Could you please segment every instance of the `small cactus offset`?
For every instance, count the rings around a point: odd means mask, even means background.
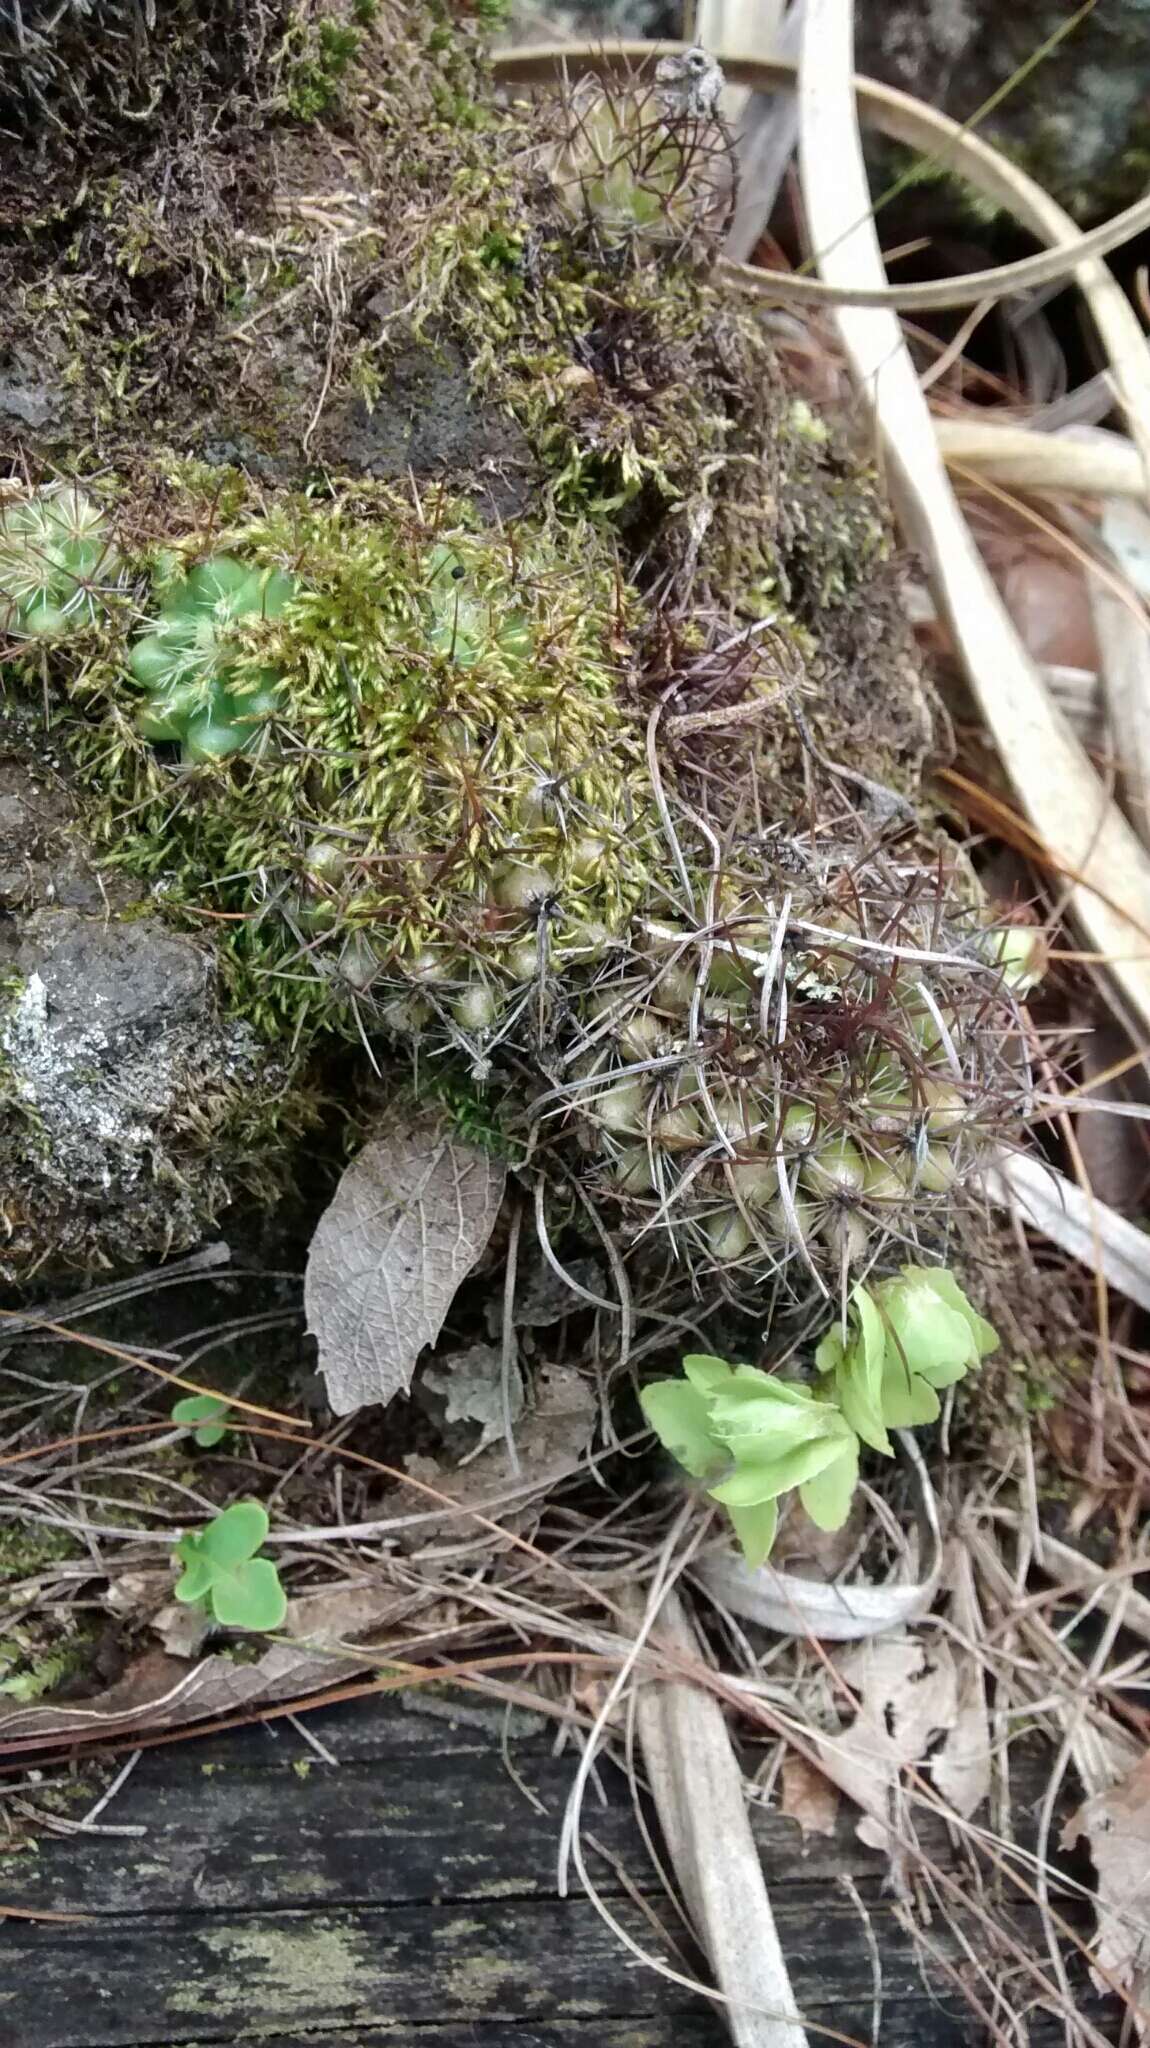
[[[602,260],[660,258],[708,260],[716,253],[736,196],[732,140],[717,112],[724,76],[704,50],[696,48],[660,60],[652,74],[639,73],[617,86],[588,76],[557,104],[559,133],[550,170],[551,185],[566,223],[586,234],[595,252]]]
[[[72,484],[47,486],[27,496],[0,506],[0,635],[16,640],[53,640],[67,637],[99,617],[117,583],[119,564],[103,512],[88,495]]]
[[[262,623],[279,619],[295,588],[290,576],[220,555],[199,564],[168,593],[147,634],[131,649],[130,666],[134,678],[149,694],[136,719],[139,730],[148,740],[181,742],[184,761],[213,760],[250,750],[266,737],[267,721],[281,701],[281,679],[276,669],[260,664],[257,630]]]

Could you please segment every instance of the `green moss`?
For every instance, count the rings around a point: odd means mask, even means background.
[[[0,1526],[0,1582],[29,1578],[49,1565],[82,1553],[82,1545],[64,1530],[33,1525],[22,1527],[3,1522]]]
[[[307,122],[317,121],[338,103],[348,70],[359,51],[361,39],[357,28],[326,17],[316,19],[300,14],[290,26],[284,45],[285,69],[285,101],[289,112],[297,119]],[[374,9],[360,0],[354,18],[367,27],[374,18]]]
[[[353,999],[385,986],[425,1004],[476,958],[500,990],[532,979],[531,946],[545,943],[553,957],[594,956],[626,919],[646,884],[656,823],[641,741],[618,699],[636,601],[619,579],[612,547],[587,524],[560,529],[535,521],[484,533],[464,505],[439,505],[432,525],[395,494],[367,486],[331,504],[285,495],[259,516],[212,540],[243,571],[291,574],[295,590],[277,618],[233,616],[212,626],[237,704],[272,671],[279,679],[257,755],[181,768],[139,730],[154,730],[154,701],[128,673],[123,633],[63,680],[89,721],[67,729],[98,807],[94,826],[115,864],[155,883],[168,913],[211,918],[236,1006],[268,1032],[305,1038],[324,1026],[356,1033]],[[192,563],[202,543],[190,532],[180,551],[179,569]],[[537,929],[544,902],[553,902],[544,938]]]

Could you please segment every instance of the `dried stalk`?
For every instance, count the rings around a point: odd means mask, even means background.
[[[714,1695],[685,1680],[654,1680],[643,1685],[638,1693],[636,1715],[645,1763],[665,1839],[689,1909],[724,1996],[732,2037],[739,2048],[806,2048],[807,2034],[795,2011],[795,2003],[747,1813],[741,1767],[734,1752],[723,1711]],[[696,1660],[700,1651],[683,1606],[673,1591],[663,1603],[657,1628],[669,1647]]]

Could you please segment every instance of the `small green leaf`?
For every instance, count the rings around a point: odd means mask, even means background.
[[[839,1447],[836,1458],[799,1487],[799,1497],[805,1511],[820,1529],[832,1531],[842,1527],[848,1516],[858,1477],[858,1441],[853,1436]]]
[[[855,1442],[853,1435],[843,1426],[842,1435],[821,1437],[769,1459],[760,1448],[757,1455],[752,1455],[744,1438],[731,1447],[736,1459],[736,1469],[730,1476],[709,1489],[711,1497],[730,1507],[756,1506],[767,1500],[776,1498],[813,1477],[840,1455],[845,1441]]]
[[[171,1411],[171,1419],[177,1423],[190,1424],[215,1419],[227,1411],[228,1403],[223,1397],[208,1395],[194,1395],[182,1399],[175,1403]]]
[[[881,1316],[875,1303],[865,1288],[859,1285],[852,1292],[851,1305],[858,1322],[858,1329],[836,1372],[836,1385],[843,1417],[866,1444],[887,1456],[894,1454],[884,1424],[883,1398],[884,1366],[887,1344]]]
[[[197,1395],[185,1398],[175,1404],[171,1412],[172,1420],[178,1424],[195,1425],[193,1441],[200,1447],[209,1448],[223,1440],[227,1432],[223,1419],[229,1414],[229,1403],[218,1396]]]
[[[215,1619],[220,1625],[254,1631],[267,1631],[279,1628],[284,1620],[287,1604],[275,1564],[269,1560],[247,1558],[217,1572],[212,1584],[210,1602]]]
[[[825,1334],[816,1349],[815,1356],[816,1369],[823,1374],[834,1373],[842,1364],[846,1355],[843,1336],[837,1323]]]
[[[725,1361],[717,1357],[702,1354],[686,1356],[683,1360],[683,1370],[689,1382],[702,1394],[708,1396],[722,1390],[730,1384],[734,1376],[732,1367]]]
[[[199,1535],[199,1542],[205,1553],[216,1567],[227,1567],[250,1558],[258,1551],[266,1539],[269,1527],[268,1515],[262,1505],[253,1500],[235,1502],[212,1520]]]
[[[772,1548],[777,1528],[778,1516],[777,1502],[774,1498],[751,1507],[728,1508],[728,1513],[748,1566],[756,1570],[764,1564]]]
[[[664,1380],[650,1383],[640,1393],[640,1402],[645,1418],[665,1448],[692,1476],[702,1478],[717,1471],[728,1461],[723,1446],[717,1442],[709,1423],[708,1406],[703,1394],[694,1386],[682,1381]]]
[[[185,1568],[174,1589],[174,1598],[183,1604],[196,1604],[205,1600],[213,1584],[214,1568],[210,1559],[201,1551],[197,1538],[186,1538],[176,1546],[175,1557]]]
[[[709,1405],[713,1433],[734,1449],[738,1439],[746,1443],[746,1450],[736,1449],[736,1456],[765,1454],[774,1457],[803,1444],[809,1438],[834,1434],[840,1423],[837,1413],[805,1389],[796,1387],[751,1368],[740,1368],[728,1391],[714,1395]],[[760,1450],[754,1451],[751,1446],[754,1439],[760,1439]]]
[[[953,1309],[964,1318],[971,1332],[978,1361],[991,1354],[998,1346],[1000,1340],[993,1326],[976,1312],[958,1284],[952,1272],[944,1268],[923,1269],[924,1276],[934,1291],[948,1307]]]
[[[927,1425],[937,1420],[941,1411],[938,1395],[926,1379],[909,1374],[892,1344],[887,1351],[882,1394],[882,1412],[888,1428],[905,1428]]]

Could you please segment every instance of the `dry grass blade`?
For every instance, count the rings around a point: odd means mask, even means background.
[[[964,416],[953,419],[935,418],[935,435],[947,466],[962,477],[972,476],[1010,489],[1055,496],[1103,496],[1141,499],[1146,495],[1146,476],[1137,450],[1125,437],[1099,429],[1082,439],[1044,433],[1009,423],[998,424]]]
[[[1029,1155],[1004,1155],[983,1175],[983,1187],[989,1198],[1004,1207],[1018,1209],[1024,1221],[1092,1272],[1101,1273],[1108,1283],[1142,1308],[1150,1309],[1150,1240],[1144,1231],[1095,1198],[1044,1161]]]
[[[1150,1642],[1150,1600],[1131,1586],[1129,1578],[1145,1569],[1145,1559],[1139,1559],[1126,1568],[1103,1567],[1074,1547],[1041,1531],[1036,1555],[1039,1568],[1060,1586],[1094,1596],[1097,1605],[1109,1614],[1120,1610],[1122,1625]],[[1018,1517],[1011,1510],[997,1508],[994,1519],[1018,1526]]]
[[[1070,904],[1091,945],[1109,960],[1108,974],[1128,1017],[1150,1027],[1150,860],[1095,775],[1019,639],[977,551],[945,475],[929,416],[899,325],[890,312],[844,307],[836,315],[839,332],[856,381],[869,402],[886,451],[890,481],[906,527],[928,559],[939,600],[986,722],[1035,828],[1060,864],[1082,875]],[[803,186],[812,240],[826,251],[822,267],[844,285],[869,283],[883,275],[854,108],[850,42],[842,9],[825,1],[808,10],[800,88]]]
[[[747,1813],[742,1774],[718,1700],[689,1681],[657,1680],[642,1685],[635,1709],[644,1758],[663,1832],[690,1910],[728,2004],[726,2009],[733,2040],[742,2048],[805,2048],[807,2033],[794,2013],[795,2003]],[[681,1602],[673,1591],[662,1605],[658,1627],[674,1650],[695,1659],[699,1650]]]
[[[1126,811],[1143,844],[1150,844],[1150,624],[1135,592],[1119,593],[1107,578],[1088,578],[1089,601],[1098,645],[1104,695]],[[1150,517],[1141,506],[1114,499],[1103,504],[1101,524],[1102,541],[1120,561],[1133,556],[1141,560],[1150,559]]]

